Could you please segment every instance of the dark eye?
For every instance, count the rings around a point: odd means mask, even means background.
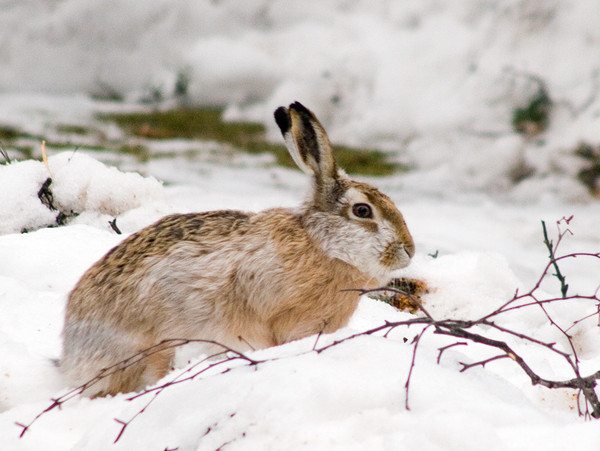
[[[363,203],[358,203],[353,205],[352,210],[353,213],[356,217],[364,219],[368,219],[373,217],[373,214],[371,206],[367,204]]]

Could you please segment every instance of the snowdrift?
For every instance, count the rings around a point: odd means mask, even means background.
[[[578,416],[576,390],[535,387],[512,359],[501,359],[460,372],[464,364],[475,364],[495,356],[498,351],[473,344],[455,346],[459,340],[425,331],[415,352],[415,339],[423,330],[423,325],[402,326],[364,334],[387,323],[410,321],[420,316],[398,311],[380,301],[364,297],[349,326],[331,335],[311,337],[275,348],[249,353],[248,358],[260,363],[234,360],[206,372],[207,361],[191,349],[181,353],[178,367],[158,385],[199,372],[194,379],[167,387],[154,399],[152,393],[133,400],[126,394],[95,400],[75,398],[42,415],[19,439],[20,424],[26,425],[68,390],[54,362],[60,357],[62,317],[67,294],[87,267],[123,238],[107,225],[107,218],[126,217],[139,228],[151,221],[158,211],[169,211],[169,190],[182,197],[181,187],[163,187],[154,179],[120,172],[89,157],[68,152],[50,158],[56,202],[81,213],[61,227],[44,228],[44,221],[52,222],[35,193],[48,175],[44,164],[28,161],[2,166],[2,182],[19,181],[25,189],[16,196],[26,222],[13,223],[16,230],[36,223],[39,229],[28,233],[7,233],[0,236],[0,352],[3,357],[0,379],[0,439],[3,448],[12,450],[73,449],[283,449],[479,449],[484,445],[494,450],[531,448],[595,450],[599,437],[597,425]],[[422,300],[434,318],[475,319],[491,312],[512,298],[517,287],[522,293],[533,287],[524,285],[500,253],[461,250],[433,257],[422,251],[401,275],[422,279],[431,290]],[[597,302],[578,300],[546,305],[547,313],[565,326],[592,314],[569,331],[579,356],[582,373],[589,374],[599,369]],[[573,377],[563,359],[535,344],[478,325],[473,332],[507,341],[544,378],[563,380]],[[498,324],[569,351],[569,344],[537,305],[499,315]],[[243,189],[252,199],[263,195],[250,176],[230,184],[231,193]],[[585,262],[574,269],[588,281],[597,284],[598,262],[576,259]],[[543,299],[557,296],[558,282],[548,277],[537,295]],[[407,220],[416,231],[429,229],[413,207],[408,206]],[[198,207],[216,201],[190,190],[188,202]],[[592,284],[576,284],[569,271],[572,292],[588,293]],[[425,249],[436,241],[417,231],[417,242]],[[10,219],[14,204],[3,204],[1,214]],[[223,178],[223,172],[214,171],[205,183]],[[459,221],[447,233],[446,239],[463,225]],[[414,359],[409,390],[404,389]],[[508,250],[513,243],[504,238],[503,247]],[[316,353],[337,340],[341,343]],[[531,214],[519,209],[522,219]],[[262,197],[263,207],[272,200]],[[72,187],[63,193],[60,186]]]

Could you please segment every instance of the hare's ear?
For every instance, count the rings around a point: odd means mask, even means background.
[[[327,185],[338,177],[338,168],[334,157],[329,139],[323,127],[312,112],[298,102],[293,102],[288,109],[280,107],[274,112],[275,120],[280,129],[285,141],[288,151],[300,169],[309,174],[314,174],[319,185]]]

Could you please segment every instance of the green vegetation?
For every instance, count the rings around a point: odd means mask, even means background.
[[[145,162],[149,161],[151,156],[148,148],[142,145],[138,144],[133,145],[129,144],[122,144],[118,149],[118,151],[124,154],[130,155],[134,156],[137,160],[141,162]]]
[[[535,79],[538,84],[538,89],[531,97],[524,106],[515,108],[512,118],[512,126],[515,131],[530,136],[534,136],[546,130],[549,124],[552,105],[551,99],[544,83],[541,80]]]
[[[88,135],[93,133],[97,131],[90,128],[83,126],[79,125],[65,124],[60,124],[56,126],[56,131],[60,133],[67,134],[84,135]]]
[[[275,155],[277,164],[290,167],[295,166],[284,145],[271,143],[265,140],[265,129],[262,124],[247,122],[226,122],[222,120],[222,110],[214,108],[205,108],[201,109],[181,109],[135,113],[119,114],[104,114],[99,116],[101,120],[114,122],[128,134],[148,139],[171,139],[178,138],[214,141],[227,144],[251,154],[268,153]],[[341,166],[349,172],[365,175],[388,175],[403,168],[398,164],[389,161],[386,153],[378,150],[360,149],[355,149],[343,146],[335,146],[336,156]]]
[[[151,141],[167,139],[186,139],[218,142],[235,152],[246,152],[250,154],[273,154],[276,159],[276,164],[288,167],[296,167],[284,145],[269,143],[265,137],[265,129],[262,124],[249,122],[225,122],[222,118],[222,110],[214,108],[200,108],[198,109],[176,109],[165,111],[153,111],[122,114],[118,113],[102,114],[98,116],[101,121],[114,123],[123,130],[130,139],[115,141],[107,141],[105,136],[96,128],[72,124],[58,124],[54,127],[59,136],[51,140],[46,139],[46,147],[56,149],[87,149],[92,151],[106,150],[135,157],[139,162],[146,162],[152,158],[167,158],[172,154],[166,153],[150,153]],[[406,168],[389,160],[389,154],[379,150],[351,148],[344,146],[335,146],[336,156],[341,167],[351,173],[371,176],[388,175]],[[44,138],[13,127],[0,125],[0,143],[5,151],[11,149],[20,153],[23,158],[31,158]],[[184,91],[185,81],[182,79],[180,89]],[[0,160],[0,164],[8,160],[6,156]]]
[[[21,154],[25,158],[30,158],[33,150],[31,146],[20,144],[18,145],[14,142],[20,138],[28,137],[28,135],[15,127],[4,125],[0,125],[0,164],[5,164],[11,161],[10,160],[8,150],[15,151]]]
[[[586,161],[585,167],[580,170],[578,174],[578,178],[583,184],[587,186],[591,193],[600,197],[600,146],[593,146],[587,143],[581,143],[575,151],[576,155],[582,158]]]
[[[0,140],[2,141],[6,141],[13,140],[17,138],[21,135],[21,132],[17,129],[15,128],[10,126],[0,125]]]

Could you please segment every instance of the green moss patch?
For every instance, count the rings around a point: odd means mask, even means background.
[[[21,132],[17,129],[13,127],[10,126],[0,125],[0,140],[4,141],[8,141],[13,140],[21,136]]]
[[[273,144],[265,140],[265,129],[262,124],[250,122],[225,122],[222,118],[222,110],[214,108],[203,108],[201,109],[181,109],[121,114],[104,114],[99,116],[101,120],[114,122],[129,135],[150,139],[173,139],[178,138],[214,141],[228,144],[251,154],[268,153],[275,155],[277,164],[290,167],[296,167],[283,144]],[[389,155],[382,151],[370,149],[359,149],[336,145],[335,150],[339,164],[349,172],[364,175],[388,175],[406,168],[389,160]]]
[[[84,135],[88,135],[98,132],[91,128],[79,125],[67,124],[60,124],[56,126],[56,131],[60,133],[67,134]]]
[[[514,109],[512,115],[512,125],[514,130],[519,133],[529,136],[534,136],[546,130],[550,121],[550,116],[553,104],[545,84],[540,79],[533,79],[538,83],[538,88],[534,94],[525,102],[525,104]]]
[[[578,178],[583,184],[587,186],[591,193],[600,198],[600,145],[595,146],[584,142],[579,145],[575,150],[575,154],[580,157],[585,161],[585,166],[578,172]]]

